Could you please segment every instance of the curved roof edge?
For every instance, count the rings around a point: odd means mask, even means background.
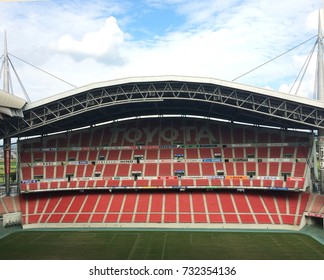
[[[273,90],[237,83],[235,82],[222,80],[214,78],[206,77],[183,76],[175,75],[162,75],[160,76],[143,76],[123,78],[105,81],[97,82],[82,86],[81,87],[64,92],[33,102],[27,104],[24,109],[32,109],[46,104],[52,102],[68,97],[73,96],[79,93],[93,89],[97,88],[113,86],[131,83],[150,82],[158,82],[169,81],[182,82],[205,83],[212,84],[245,91],[252,92],[268,96],[275,97],[289,101],[291,101],[317,107],[324,107],[324,102],[317,100],[315,100],[280,92]]]

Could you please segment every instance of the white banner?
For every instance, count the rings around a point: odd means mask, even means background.
[[[185,260],[154,261],[150,260],[140,261],[115,260],[85,261],[31,261],[21,260],[19,261],[1,261],[2,273],[1,271],[2,279],[17,279],[50,280],[65,279],[92,280],[96,279],[131,280],[163,280],[228,279],[239,280],[244,279],[255,280],[292,279],[296,280],[315,279],[322,279],[324,268],[324,261],[261,261],[242,261],[238,260],[234,261],[220,260],[193,260],[189,261]]]

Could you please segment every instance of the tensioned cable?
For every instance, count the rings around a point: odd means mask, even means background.
[[[302,81],[303,81],[305,75],[308,68],[310,62],[315,51],[316,45],[317,45],[317,41],[316,41],[311,51],[307,57],[303,65],[294,82],[290,90],[289,91],[290,94],[292,90],[297,82],[299,80],[299,81],[297,88],[294,94],[297,95],[299,89]],[[301,77],[300,81],[299,78],[301,75]]]
[[[240,78],[252,72],[269,63],[284,55],[297,48],[313,39],[317,37],[319,35],[316,35],[311,38],[290,49],[279,55],[264,63],[258,66],[243,74],[239,76],[232,80],[233,81],[235,81]]]
[[[31,101],[23,85],[23,84],[20,79],[17,72],[16,71],[15,67],[13,65],[13,63],[12,63],[10,58],[8,59],[11,66],[13,70],[18,81],[21,88],[22,89],[26,99],[27,99],[28,102],[32,102]]]
[[[76,88],[78,87],[74,85],[54,75],[34,65],[22,59],[21,59],[14,55],[10,53],[9,53],[10,55],[23,62],[29,65],[30,66],[34,67],[34,68],[47,74],[67,84],[75,88]]]

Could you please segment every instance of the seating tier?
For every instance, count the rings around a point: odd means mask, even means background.
[[[239,224],[299,225],[303,213],[305,209],[308,196],[304,193],[280,193],[268,191],[260,193],[256,192],[241,193],[228,191],[192,192],[159,192],[85,192],[81,194],[76,192],[52,193],[48,196],[43,193],[27,194],[21,196],[23,219],[25,224],[64,223],[100,223],[104,224],[115,223],[194,223],[210,224],[214,223]]]

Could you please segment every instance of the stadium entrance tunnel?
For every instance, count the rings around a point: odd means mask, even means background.
[[[324,215],[320,215],[316,216],[306,216],[306,224],[322,230],[324,231]]]

